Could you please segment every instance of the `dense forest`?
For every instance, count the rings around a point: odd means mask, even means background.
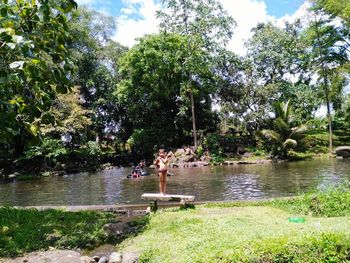
[[[270,22],[259,24],[253,29],[253,36],[246,42],[247,54],[240,56],[228,50],[226,45],[233,35],[236,23],[216,0],[161,1],[166,8],[157,12],[160,33],[142,36],[134,47],[128,48],[111,39],[117,26],[113,18],[76,4],[73,0],[2,0],[0,6],[0,172],[7,173],[20,168],[36,166],[40,169],[58,169],[70,164],[80,167],[126,156],[136,158],[150,158],[159,147],[172,148],[192,145],[199,156],[206,152],[214,159],[233,157],[243,152],[280,158],[302,158],[312,153],[327,153],[350,138],[350,107],[349,86],[350,60],[350,1],[314,0],[306,20],[297,20],[279,27]],[[325,113],[321,118],[315,113],[323,108]]]

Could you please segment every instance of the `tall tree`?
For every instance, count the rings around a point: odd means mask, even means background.
[[[81,87],[80,92],[85,101],[83,106],[92,112],[92,120],[93,124],[90,131],[91,137],[95,136],[97,140],[101,142],[110,133],[116,133],[117,129],[124,117],[124,110],[118,105],[116,97],[112,94],[116,86],[120,79],[119,72],[118,60],[128,49],[111,39],[116,26],[114,19],[111,17],[95,11],[80,7],[73,14],[69,24],[74,38],[70,47],[77,61],[78,68],[77,73],[74,77],[75,83]]]
[[[167,146],[180,146],[184,143],[188,143],[188,131],[191,124],[190,112],[188,112],[188,101],[184,99],[183,93],[186,88],[183,83],[188,81],[188,71],[183,70],[183,64],[187,57],[187,51],[183,47],[187,45],[187,38],[176,34],[163,33],[159,35],[149,35],[141,38],[139,43],[129,50],[125,56],[121,59],[120,70],[123,80],[118,84],[117,93],[120,102],[125,109],[133,127],[133,131],[130,135],[129,143],[133,145],[137,153],[149,155],[154,151],[154,147]],[[198,117],[198,125],[200,129],[211,131],[215,126],[215,120],[211,111],[211,104],[210,91],[213,85],[208,65],[205,59],[206,55],[204,50],[197,49],[191,56],[191,62],[197,68],[191,68],[191,72],[196,75],[202,82],[192,81],[197,91],[194,95]]]
[[[314,8],[310,11],[313,16],[313,21],[307,31],[307,36],[312,49],[313,70],[319,77],[324,94],[324,99],[327,109],[327,113],[329,136],[329,149],[331,152],[333,147],[332,136],[331,93],[331,87],[335,87],[340,90],[335,83],[335,81],[339,72],[338,70],[343,64],[348,62],[348,51],[338,44],[345,41],[340,29],[333,24],[331,19],[320,10]]]
[[[197,133],[195,107],[194,95],[196,92],[193,82],[198,77],[189,69],[194,66],[190,64],[191,60],[190,58],[196,49],[200,49],[204,48],[209,56],[207,57],[208,63],[212,62],[231,37],[234,24],[234,20],[223,8],[219,1],[215,0],[199,0],[195,1],[187,0],[162,0],[163,5],[166,9],[157,12],[157,16],[160,20],[160,27],[163,32],[174,32],[187,37],[187,42],[186,46],[187,56],[183,66],[189,72],[186,83],[187,89],[187,94],[190,98],[191,106],[192,124],[194,145],[197,149]]]
[[[40,132],[40,125],[48,121],[47,114],[57,93],[65,93],[71,85],[70,77],[72,73],[73,65],[70,54],[67,50],[71,37],[67,24],[67,14],[78,5],[72,0],[53,1],[35,0],[30,1],[22,0],[12,1],[2,0],[0,6],[1,13],[0,19],[0,116],[2,124],[0,128],[0,147],[6,147],[7,153],[13,153],[17,157],[22,154],[25,146],[31,138]]]
[[[227,106],[233,112],[235,116],[239,116],[241,120],[251,124],[251,128],[258,129],[262,126],[272,110],[274,102],[290,100],[294,107],[294,116],[299,123],[303,123],[312,116],[313,112],[319,107],[319,101],[318,96],[315,96],[314,87],[310,83],[312,76],[309,69],[310,61],[309,55],[306,51],[308,47],[306,42],[302,38],[301,24],[297,21],[292,24],[287,23],[282,29],[270,23],[259,24],[253,31],[253,35],[246,44],[248,51],[246,57],[240,58],[229,52],[225,53],[216,68],[219,81],[219,87],[218,96],[221,103]]]

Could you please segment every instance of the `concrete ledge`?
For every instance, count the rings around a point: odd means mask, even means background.
[[[177,195],[169,194],[163,195],[159,193],[144,193],[146,194],[142,194],[141,198],[142,200],[155,201],[179,201],[192,202],[195,200],[195,196],[183,195]]]

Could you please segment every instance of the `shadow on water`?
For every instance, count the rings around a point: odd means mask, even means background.
[[[294,195],[299,192],[336,182],[343,179],[350,179],[350,160],[314,160],[288,163],[257,165],[213,166],[198,168],[177,168],[170,171],[176,175],[168,177],[167,193],[196,195],[196,201],[212,201],[258,199]],[[0,182],[0,204],[19,205],[23,206],[32,205],[73,205],[126,204],[145,203],[139,198],[143,192],[158,192],[158,177],[154,171],[150,170],[151,175],[134,179],[125,178],[130,172],[131,168],[116,168],[116,169],[94,172],[85,172],[60,176],[44,177],[36,180],[5,182]]]

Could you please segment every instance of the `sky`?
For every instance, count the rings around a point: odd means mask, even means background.
[[[281,26],[285,20],[290,21],[296,18],[304,15],[309,4],[303,0],[219,0],[230,15],[234,18],[237,23],[232,40],[227,45],[228,49],[238,54],[243,55],[245,54],[244,42],[251,36],[251,29],[260,22],[271,21]],[[126,46],[130,47],[137,43],[136,39],[146,34],[154,33],[158,33],[158,22],[155,16],[156,11],[161,9],[161,0],[76,0],[79,5],[85,5],[92,9],[96,10],[108,15],[115,17],[117,24],[117,29],[113,37],[114,40]]]

